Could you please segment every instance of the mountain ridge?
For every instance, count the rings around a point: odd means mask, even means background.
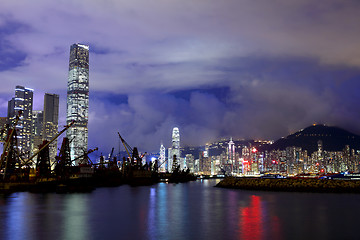
[[[342,151],[347,144],[352,149],[360,150],[360,136],[352,133],[339,127],[335,126],[328,126],[321,124],[316,124],[300,130],[283,138],[278,139],[272,144],[266,147],[266,150],[270,151],[280,149],[278,150],[283,150],[287,147],[295,146],[296,147],[302,147],[303,150],[307,150],[310,154],[318,149],[318,141],[321,140],[323,145],[323,150],[328,151]]]

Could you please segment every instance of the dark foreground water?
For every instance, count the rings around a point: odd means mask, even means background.
[[[217,180],[206,180],[180,184],[168,184],[162,183],[147,187],[136,187],[122,186],[114,188],[100,188],[91,193],[75,194],[34,194],[25,192],[12,194],[8,196],[0,196],[0,239],[126,239],[249,239],[253,240],[268,239],[360,239],[360,195],[354,194],[335,194],[289,193],[251,191],[214,188]]]

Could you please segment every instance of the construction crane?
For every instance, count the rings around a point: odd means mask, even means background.
[[[80,162],[79,160],[79,165],[91,165],[93,164],[89,157],[88,158],[88,154],[92,153],[93,152],[98,150],[97,146],[96,148],[92,149],[87,150],[89,151],[84,151],[84,154],[79,156],[71,161],[74,162],[79,159],[81,159]],[[80,158],[84,158],[82,159]]]
[[[76,122],[74,121],[71,122],[71,123],[65,126],[64,125],[64,129],[54,136],[51,140],[47,142],[43,145],[42,145],[40,149],[28,159],[24,161],[26,165],[28,163],[44,149],[47,147],[54,141],[64,132],[69,128]]]
[[[132,152],[132,149],[130,145],[122,138],[119,132],[118,133],[119,137],[124,146],[125,149],[127,153],[129,158],[131,159],[132,157],[129,152],[130,149]]]
[[[109,156],[109,161],[110,161],[113,155],[114,149],[114,147],[113,147]]]
[[[55,173],[57,177],[61,180],[64,180],[68,178],[71,174],[71,166],[72,166],[70,154],[70,143],[71,141],[66,137],[64,137],[63,140],[59,153],[59,156],[56,157],[56,164],[54,170],[55,168]]]
[[[8,124],[4,124],[6,125],[0,130],[0,142],[6,142],[6,131],[8,128],[9,127]]]
[[[146,152],[140,156],[138,151],[137,147],[132,148],[121,136],[119,132],[118,133],[118,134],[122,142],[127,153],[133,164],[134,164],[136,160],[136,164],[138,165],[141,165],[141,160],[146,154]],[[130,152],[131,150],[132,154],[130,156]]]
[[[83,154],[83,155],[78,157],[73,160],[74,161],[79,160],[77,159],[82,158],[79,162],[78,169],[79,169],[78,176],[81,177],[91,177],[94,173],[93,163],[92,162],[88,156],[88,154],[98,150],[98,148],[93,148],[95,149],[90,149]]]
[[[49,152],[49,147],[42,148],[42,146],[46,145],[48,142],[49,141],[44,140],[42,144],[38,147],[43,149],[42,150],[37,156],[38,156],[36,164],[36,168],[37,176],[40,177],[47,177],[45,178],[51,177],[51,170]]]
[[[33,158],[37,156],[38,156],[36,163],[36,173],[37,177],[43,178],[47,178],[51,176],[51,166],[49,154],[49,145],[53,142],[64,132],[74,124],[73,120],[71,123],[65,126],[64,125],[64,129],[54,136],[50,141],[44,140],[42,144],[39,146],[39,150],[28,159],[23,162],[23,165],[27,165],[31,162],[33,162]]]
[[[113,157],[114,147],[113,147],[111,152],[109,156],[108,164],[108,168],[114,168],[112,169],[118,168],[117,161],[116,162],[117,158],[115,157]]]
[[[22,111],[19,111],[14,124],[13,128],[12,128],[8,130],[8,134],[3,150],[3,152],[0,159],[0,168],[4,165],[4,172],[3,179],[5,180],[7,173],[9,167],[11,171],[15,169],[16,161],[16,156],[13,156],[16,154],[18,158],[17,140],[16,135],[16,131],[15,129],[18,122],[19,122]],[[15,154],[14,152],[14,145],[16,149],[16,150]],[[10,159],[9,161],[9,157],[10,155]]]

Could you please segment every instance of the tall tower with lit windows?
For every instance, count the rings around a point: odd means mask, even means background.
[[[180,138],[179,129],[176,127],[174,127],[172,133],[172,143],[171,156],[168,157],[172,159],[172,170],[179,164],[180,160]],[[176,159],[176,161],[173,160]],[[175,154],[175,158],[174,156]]]
[[[70,49],[69,69],[67,91],[67,115],[66,120],[69,125],[72,121],[76,121],[74,125],[68,129],[66,134],[70,141],[70,151],[71,159],[74,159],[82,155],[87,151],[88,143],[88,116],[89,94],[89,46],[81,44],[73,44]],[[77,159],[75,163],[77,165],[81,159]]]
[[[44,98],[43,124],[43,132],[42,134],[44,139],[48,141],[51,141],[54,136],[58,133],[58,126],[59,104],[59,95],[55,94],[45,93]],[[56,139],[50,144],[49,148],[50,152],[50,160],[55,162],[55,158],[57,154],[57,139]]]
[[[236,165],[237,165],[235,161],[235,145],[231,137],[230,140],[228,144],[228,164],[231,164],[232,168],[232,172],[235,173],[237,173],[237,169]]]
[[[33,89],[27,88],[23,86],[16,86],[15,91],[15,97],[11,99],[8,103],[8,122],[12,128],[15,121],[16,117],[19,113],[20,110],[21,112],[19,121],[15,127],[17,131],[17,136],[18,146],[21,154],[25,154],[26,156],[30,156],[31,152],[32,140],[32,117],[33,111],[32,113],[33,107]]]
[[[165,163],[166,159],[165,154],[166,150],[163,144],[161,144],[160,149],[160,154],[158,163],[160,167],[159,166],[159,171],[162,172],[166,172]]]

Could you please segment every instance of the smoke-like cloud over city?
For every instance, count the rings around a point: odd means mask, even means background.
[[[0,92],[0,113],[6,117],[7,101],[13,96],[15,85],[23,85],[34,89],[35,109],[42,109],[42,99],[45,92],[60,94],[60,122],[65,123],[66,94],[69,52],[70,45],[77,42],[88,44],[90,48],[90,88],[89,147],[99,147],[105,152],[119,145],[118,130],[130,144],[144,151],[156,151],[162,142],[169,147],[172,128],[176,126],[180,128],[181,145],[201,145],[222,137],[275,139],[315,123],[337,125],[360,135],[360,110],[358,106],[360,81],[360,1],[329,0],[325,3],[306,0],[287,1],[283,0],[267,1],[234,0],[214,1],[187,1],[110,0],[18,1],[5,0],[0,5],[0,77],[2,85]]]

